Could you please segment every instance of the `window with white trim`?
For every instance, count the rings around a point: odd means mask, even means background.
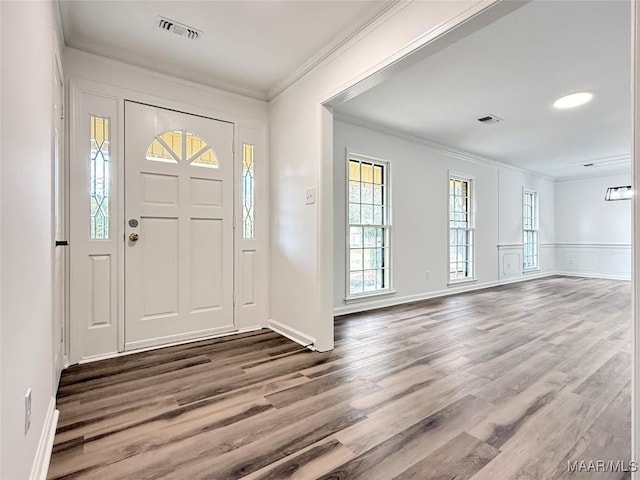
[[[450,175],[449,181],[449,281],[452,282],[475,279],[474,250],[474,222],[473,179]]]
[[[539,268],[539,255],[538,232],[538,193],[533,191],[524,190],[523,195],[523,267],[524,271],[535,270]]]
[[[388,163],[373,160],[368,158],[351,155],[348,157],[347,216],[347,243],[348,247],[347,262],[347,298],[370,295],[390,291],[389,236],[389,204]]]

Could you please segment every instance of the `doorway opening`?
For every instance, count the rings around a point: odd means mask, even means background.
[[[566,376],[557,398],[582,396],[581,401],[598,403],[597,419],[576,437],[559,443],[567,456],[576,442],[592,443],[593,455],[605,453],[613,460],[631,461],[632,265],[633,238],[631,200],[605,201],[606,189],[633,185],[632,170],[631,13],[628,3],[584,2],[530,2],[461,34],[445,45],[404,60],[328,101],[334,121],[325,123],[333,140],[331,155],[333,194],[333,269],[332,310],[337,316],[335,334],[339,338],[406,321],[435,333],[438,324],[466,346],[472,328],[497,333],[496,344],[518,336],[506,326],[483,324],[484,297],[493,295],[499,298],[520,289],[523,299],[519,314],[529,318],[566,311],[571,316],[557,319],[538,331],[531,327],[532,339],[485,358],[479,349],[465,352],[480,363],[468,367],[485,374],[504,359],[539,342],[545,353],[533,352],[530,366],[551,362],[531,379],[534,383],[550,370]],[[384,161],[391,179],[388,189],[390,202],[376,201],[376,182],[346,168],[355,155]],[[580,92],[592,93],[591,101],[572,110],[554,107],[554,102],[565,95]],[[619,428],[605,449],[594,440],[614,420]],[[596,379],[614,371],[625,372],[616,384],[596,389]],[[563,291],[568,303],[558,299],[549,306],[541,299],[552,290]],[[601,24],[615,25],[616,35],[593,35]],[[389,272],[391,289],[377,283],[379,271]],[[571,308],[579,300],[593,302],[587,312]],[[392,220],[388,226],[376,212],[387,210]],[[582,369],[586,344],[592,368]],[[416,347],[415,338],[405,338],[405,349]],[[368,235],[383,226],[389,236]],[[561,468],[567,459],[559,456],[553,468]],[[489,387],[481,386],[478,395],[485,395]],[[404,340],[399,332],[394,341]]]

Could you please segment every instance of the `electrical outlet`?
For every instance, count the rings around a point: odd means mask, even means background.
[[[25,397],[25,434],[27,434],[29,430],[31,424],[32,402],[32,392],[30,387],[26,392]]]
[[[430,279],[430,272],[428,269],[425,274],[425,279],[428,280]]]

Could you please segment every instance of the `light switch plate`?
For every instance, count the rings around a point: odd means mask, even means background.
[[[316,193],[315,188],[311,188],[306,190],[305,204],[309,205],[310,204],[315,204],[316,202]]]

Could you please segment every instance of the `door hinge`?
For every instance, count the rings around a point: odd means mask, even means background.
[[[236,295],[234,291],[233,296],[233,305],[235,308],[236,302]]]
[[[236,218],[234,214],[232,222],[232,228],[235,229],[236,227]]]

